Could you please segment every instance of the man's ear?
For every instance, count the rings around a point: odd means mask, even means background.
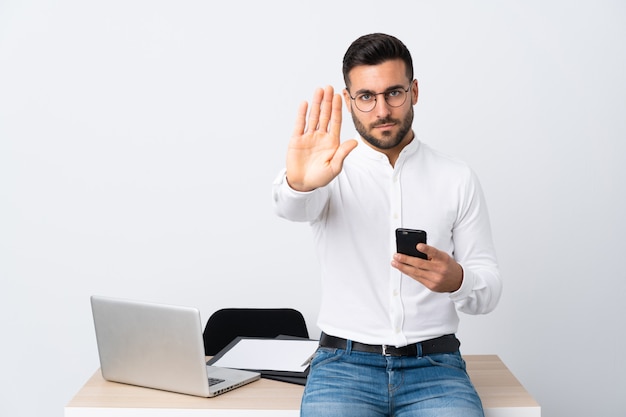
[[[345,104],[346,107],[349,113],[352,113],[352,105],[351,101],[352,101],[349,93],[346,87],[343,90],[343,96]]]
[[[414,105],[418,102],[418,98],[419,94],[418,93],[419,89],[418,87],[418,83],[416,79],[414,79],[412,83],[412,87],[413,87],[411,90],[412,94],[411,99],[412,97],[412,104]]]

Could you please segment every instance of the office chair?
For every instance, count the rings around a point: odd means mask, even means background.
[[[226,308],[214,312],[207,321],[203,334],[206,356],[213,356],[237,337],[260,337],[273,338],[280,335],[308,338],[309,336],[304,316],[299,311],[289,308]]]

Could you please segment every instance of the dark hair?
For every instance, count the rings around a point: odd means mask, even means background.
[[[406,46],[400,40],[393,36],[381,33],[374,33],[362,36],[354,41],[350,46],[346,52],[343,59],[343,75],[346,88],[350,86],[348,73],[355,67],[362,65],[377,65],[389,60],[400,59],[405,62],[407,76],[409,80],[413,80],[413,65],[410,53]]]

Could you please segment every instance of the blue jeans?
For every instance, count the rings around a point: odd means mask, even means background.
[[[301,406],[301,417],[449,417],[484,417],[481,401],[466,372],[465,363],[459,352],[440,354],[433,354],[421,357],[392,357],[379,354],[351,351],[351,342],[348,341],[347,350],[320,347],[313,358]]]

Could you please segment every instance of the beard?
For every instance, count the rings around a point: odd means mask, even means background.
[[[378,120],[367,128],[356,116],[354,112],[351,113],[354,125],[360,136],[367,142],[374,147],[381,150],[386,150],[391,149],[399,145],[410,131],[412,126],[414,115],[413,107],[410,107],[410,111],[405,116],[402,120],[389,117]],[[399,126],[399,130],[394,137],[390,132],[383,132],[380,139],[373,136],[370,131],[377,126],[386,124],[393,123]]]

